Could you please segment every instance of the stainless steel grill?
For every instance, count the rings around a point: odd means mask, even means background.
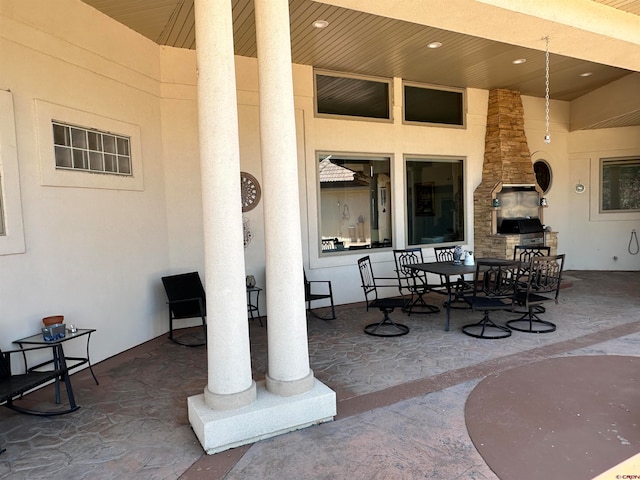
[[[545,240],[544,229],[539,219],[540,218],[522,218],[508,219],[504,218],[501,223],[498,230],[498,233],[503,234],[519,234],[520,236],[519,245],[528,246],[541,246],[545,245]]]

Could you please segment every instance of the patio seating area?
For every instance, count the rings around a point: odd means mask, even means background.
[[[71,376],[79,410],[71,414],[45,418],[23,415],[5,408],[0,409],[0,445],[7,450],[0,455],[0,478],[23,479],[189,479],[398,478],[456,478],[497,479],[474,447],[465,428],[464,402],[477,383],[489,375],[549,358],[578,355],[640,355],[640,272],[566,271],[563,276],[567,286],[560,291],[559,304],[548,303],[542,317],[556,324],[556,331],[542,335],[514,331],[510,338],[495,342],[464,336],[460,327],[477,320],[481,313],[465,309],[451,311],[451,331],[444,330],[444,311],[428,315],[407,315],[396,309],[390,316],[410,327],[409,334],[397,337],[376,337],[364,334],[364,326],[380,319],[377,308],[367,311],[364,303],[335,306],[336,320],[326,321],[309,315],[308,324],[310,363],[316,377],[337,393],[338,405],[335,421],[212,455],[205,455],[188,422],[186,397],[201,393],[206,383],[206,349],[182,347],[162,336],[93,366],[101,385],[96,385],[88,369]],[[252,364],[255,381],[263,378],[267,368],[267,328],[250,321]],[[53,386],[48,386],[24,399],[40,407],[53,400]],[[492,320],[502,324],[519,315],[511,311],[492,312]],[[442,305],[443,295],[429,292],[429,301]],[[175,336],[189,333],[177,330]]]

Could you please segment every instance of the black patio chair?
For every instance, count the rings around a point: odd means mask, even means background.
[[[527,281],[526,288],[517,290],[515,299],[516,303],[525,307],[526,311],[521,317],[506,322],[507,327],[513,330],[530,333],[549,333],[556,330],[556,324],[542,319],[536,314],[541,312],[537,309],[544,303],[554,301],[557,305],[562,278],[565,254],[550,256],[533,256],[527,268]]]
[[[399,289],[402,295],[404,290],[412,296],[408,306],[403,309],[407,314],[416,313],[436,313],[441,310],[436,306],[428,304],[424,298],[425,295],[437,288],[442,287],[442,284],[430,284],[428,277],[426,272],[416,271],[409,267],[414,264],[424,263],[422,250],[419,248],[393,250]]]
[[[305,293],[305,300],[308,312],[317,318],[325,320],[332,320],[336,318],[333,298],[331,281],[323,280],[308,280],[306,276],[306,271],[304,271]],[[330,300],[331,316],[319,316],[311,307],[311,302],[320,301],[323,300]]]
[[[206,345],[206,299],[205,292],[200,278],[198,272],[191,272],[187,273],[162,277],[162,280],[168,299],[170,328],[169,339],[175,343],[189,347],[193,347]],[[198,317],[202,318],[204,341],[188,342],[184,342],[174,338],[174,320],[197,318]]]
[[[365,326],[364,330],[366,334],[383,337],[389,337],[405,335],[409,332],[409,327],[403,324],[396,323],[390,318],[390,314],[396,308],[406,308],[408,301],[403,296],[399,298],[397,297],[383,298],[379,296],[378,289],[385,288],[397,288],[396,278],[387,277],[374,277],[371,261],[369,255],[358,259],[358,266],[365,298],[367,311],[371,308],[377,308],[383,313],[383,317],[380,322],[369,324]],[[383,282],[380,284],[376,282]]]
[[[464,295],[469,295],[473,293],[473,284],[465,279],[464,275],[460,275],[456,281],[452,283],[451,288],[453,295],[453,299],[449,307],[453,309],[469,309],[470,305],[464,300]],[[436,262],[454,262],[454,253],[455,247],[434,247],[434,251]],[[451,281],[448,277],[444,276],[441,280],[444,288],[435,289],[436,292],[448,295],[447,282]]]
[[[515,245],[514,250],[513,259],[521,262],[520,288],[526,288],[528,271],[530,262],[533,257],[548,256],[551,254],[551,248],[548,246],[537,246]],[[537,313],[544,313],[546,308],[542,305],[538,305],[535,309]]]
[[[478,323],[465,325],[462,328],[463,333],[476,338],[494,339],[505,338],[511,336],[511,329],[505,326],[498,325],[490,319],[488,312],[498,310],[509,310],[513,311],[519,272],[519,262],[507,260],[486,259],[476,261],[476,268],[473,293],[464,297],[471,306],[473,311],[483,311],[483,317]]]
[[[75,401],[69,373],[63,349],[60,343],[53,343],[52,345],[38,346],[12,350],[0,351],[0,404],[17,412],[40,416],[54,416],[74,412],[80,408]],[[60,381],[65,384],[69,407],[51,410],[38,410],[19,405],[14,402],[39,387],[52,381]],[[31,365],[27,364],[30,352],[51,350],[53,360]],[[23,373],[13,373],[12,364],[12,355],[21,357],[23,365],[22,369]],[[53,368],[42,370],[43,365],[53,364]],[[56,389],[56,401],[60,400]]]
[[[514,247],[513,260],[519,261],[523,264],[529,263],[532,257],[543,256],[549,256],[551,249],[549,246],[529,246],[517,245]]]

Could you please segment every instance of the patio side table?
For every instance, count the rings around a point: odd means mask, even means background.
[[[95,329],[78,329],[74,332],[67,330],[64,338],[48,341],[44,339],[41,333],[13,341],[13,343],[18,344],[22,350],[24,345],[60,345],[60,351],[64,354],[62,343],[81,337],[86,337],[86,357],[70,357],[64,356],[65,362],[73,362],[67,365],[69,370],[85,364],[88,364],[92,376],[97,386],[99,383],[91,365],[89,353],[90,338],[92,333],[96,331]],[[55,384],[55,395],[56,403],[60,403],[60,379],[56,377]],[[30,371],[35,370],[56,362],[55,358],[34,366],[29,369]]]
[[[252,287],[247,287],[246,291],[247,295],[247,310],[250,317],[253,321],[257,317],[261,326],[263,326],[259,309],[259,298],[262,288],[254,286]]]

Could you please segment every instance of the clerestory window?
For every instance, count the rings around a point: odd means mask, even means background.
[[[118,175],[132,175],[132,170],[129,137],[73,125],[52,121],[56,168]]]

